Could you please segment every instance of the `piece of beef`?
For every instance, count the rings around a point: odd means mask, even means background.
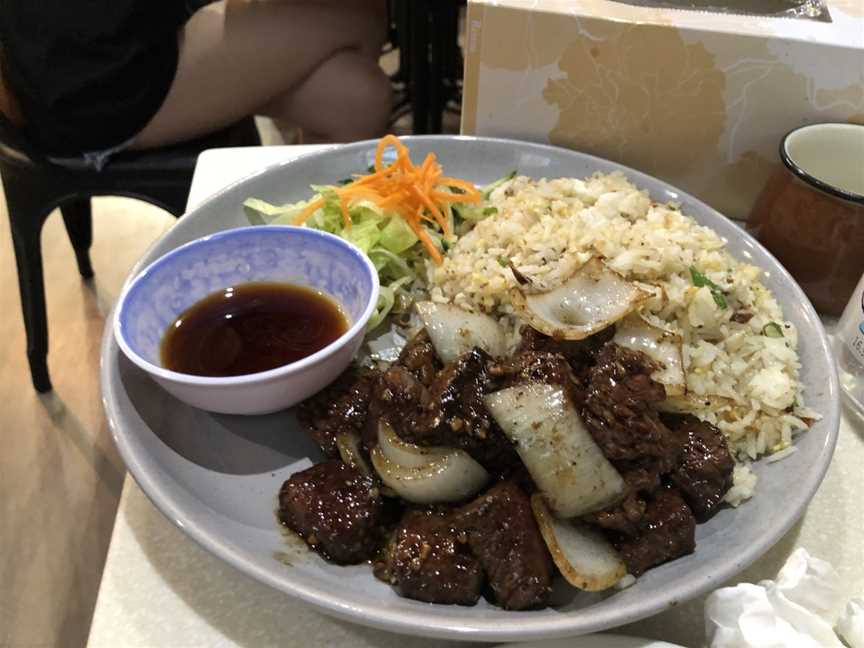
[[[377,444],[377,425],[379,417],[384,416],[393,424],[397,423],[397,432],[401,430],[400,422],[413,422],[419,417],[424,405],[429,399],[428,388],[442,367],[424,328],[407,342],[396,362],[378,376],[372,385],[370,402],[363,438],[367,449]]]
[[[409,340],[399,356],[395,364],[408,370],[423,385],[428,387],[438,372],[443,366],[436,353],[426,330],[422,330]]]
[[[375,564],[375,575],[391,584],[401,596],[430,603],[472,605],[479,599],[484,582],[484,574],[479,562],[470,551],[465,532],[454,528],[452,515],[430,510],[414,510],[406,513],[390,539],[385,550],[383,563]]]
[[[660,469],[661,461],[651,456],[636,460],[619,460],[612,463],[622,476],[627,486],[627,492],[623,500],[611,508],[584,516],[584,521],[602,528],[630,535],[637,535],[646,509],[646,501],[662,484]]]
[[[388,417],[400,437],[417,445],[454,447],[463,449],[490,471],[496,474],[506,473],[519,462],[516,452],[485,407],[483,396],[488,391],[490,382],[487,366],[491,359],[487,353],[477,347],[443,368],[435,377],[428,389],[422,392],[420,411],[414,416]]]
[[[611,531],[629,536],[634,536],[638,534],[647,506],[646,502],[642,495],[635,491],[630,490],[624,499],[615,506],[609,509],[592,513],[584,516],[581,519],[589,524]]]
[[[582,414],[587,427],[607,458],[613,461],[655,459],[658,463],[656,468],[659,475],[668,472],[676,464],[681,451],[680,445],[659,418],[654,404],[665,399],[665,388],[650,377],[657,367],[644,353],[631,350],[610,342],[605,345],[598,355],[596,364],[589,370],[587,392]]]
[[[541,607],[547,605],[553,574],[553,564],[532,512],[529,497],[514,481],[508,480],[497,483],[482,495],[459,510],[461,523],[467,534],[468,544],[483,566],[498,605],[506,609],[519,610]]]
[[[410,371],[402,366],[395,364],[378,376],[372,387],[372,394],[363,433],[364,446],[368,450],[377,445],[378,422],[383,416],[401,436],[403,426],[407,427],[421,414],[422,404],[428,397],[426,389]]]
[[[291,476],[283,485],[279,494],[279,517],[282,523],[299,534],[311,548],[337,563],[352,564],[372,558],[379,549],[381,542],[380,526],[383,509],[382,499],[372,478],[337,460],[333,460],[318,464]]]
[[[663,415],[663,421],[681,440],[684,449],[679,462],[669,476],[670,482],[678,488],[697,520],[701,522],[710,518],[720,506],[726,493],[732,485],[732,477],[734,463],[723,434],[718,428],[691,415]]]
[[[661,459],[649,456],[641,459],[631,460],[619,460],[612,463],[624,479],[628,487],[628,491],[649,495],[662,486],[662,477],[661,470],[666,462]]]
[[[520,384],[531,382],[541,382],[563,387],[565,391],[578,408],[584,403],[584,391],[574,375],[572,369],[563,354],[540,351],[521,351],[510,358],[490,363],[488,367],[488,373],[495,383],[493,392]]]
[[[486,365],[492,358],[480,348],[474,348],[443,368],[436,376],[429,388],[424,415],[416,424],[416,428],[408,433],[426,445],[461,445],[468,443],[467,439],[486,439],[495,425],[494,420],[485,407],[483,400],[489,381]]]
[[[581,381],[585,379],[588,369],[595,364],[597,356],[605,344],[614,337],[615,327],[610,326],[582,340],[567,340],[557,339],[543,334],[528,326],[523,326],[520,331],[521,339],[517,352],[530,351],[561,354],[567,359],[577,379]]]
[[[649,500],[637,536],[613,534],[612,541],[626,563],[629,573],[638,576],[654,566],[693,552],[695,545],[695,520],[689,508],[677,490],[669,488],[656,491],[653,497]]]
[[[595,440],[627,483],[627,493],[624,499],[612,508],[585,516],[586,522],[631,538],[636,537],[641,533],[648,505],[656,491],[661,488],[663,477],[677,465],[683,450],[682,437],[666,428],[654,405],[665,398],[665,388],[650,377],[657,366],[641,352],[631,350],[610,342],[606,344],[597,356],[596,363],[588,372],[588,388],[582,413],[587,426]]]
[[[335,441],[336,437],[343,432],[359,433],[363,430],[367,416],[372,389],[378,375],[378,371],[373,371],[351,368],[342,373],[339,378],[324,389],[300,404],[297,408],[297,420],[304,426],[328,458],[335,458],[339,456]]]

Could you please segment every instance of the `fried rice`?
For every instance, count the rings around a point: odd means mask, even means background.
[[[494,190],[488,202],[496,211],[455,242],[440,266],[429,266],[428,284],[432,300],[498,316],[518,341],[518,324],[507,292],[517,284],[510,264],[537,287],[554,288],[592,257],[601,257],[609,267],[653,294],[640,313],[652,324],[681,335],[687,394],[674,405],[720,427],[739,462],[727,501],[735,505],[752,495],[755,479],[747,464],[765,453],[794,452],[793,438],[819,416],[805,406],[799,374],[796,330],[768,289],[761,282],[761,269],[733,258],[719,235],[681,212],[677,205],[655,203],[646,191],[639,190],[621,172],[587,178],[534,179],[517,177]],[[707,278],[715,288],[694,285],[694,271]]]

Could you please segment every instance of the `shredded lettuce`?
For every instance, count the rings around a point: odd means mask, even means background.
[[[255,198],[251,198],[244,201],[243,207],[248,220],[253,225],[260,225],[270,223],[274,223],[285,217],[287,213],[294,211],[295,205],[289,204],[277,206]]]
[[[368,254],[379,241],[381,237],[381,231],[375,221],[371,220],[366,220],[358,222],[355,221],[352,227],[344,229],[341,235],[346,239],[353,243],[364,252]]]
[[[370,250],[366,253],[370,258],[378,271],[379,275],[396,279],[408,276],[413,279],[417,277],[406,260],[383,247],[379,246]]]
[[[345,227],[339,202],[331,187],[315,185],[311,188],[317,193],[308,201],[276,205],[251,197],[242,204],[250,224],[281,224],[290,225],[309,203],[322,195],[327,201],[306,220],[307,226],[333,234],[349,240],[369,256],[379,273],[380,291],[377,307],[367,327],[370,331],[380,324],[392,310],[412,301],[409,294],[410,284],[417,278],[424,263],[423,255],[417,244],[419,239],[404,220],[395,213],[386,213],[370,201],[357,201],[351,204],[349,211],[352,223],[350,227]]]
[[[381,231],[380,243],[382,248],[391,253],[397,255],[412,247],[418,240],[414,232],[403,219],[397,216],[391,216],[386,224]]]
[[[274,224],[290,225],[313,200],[323,197],[326,202],[304,221],[306,226],[336,235],[352,242],[370,258],[378,272],[380,283],[379,301],[366,329],[372,331],[392,312],[400,312],[413,304],[412,284],[425,273],[426,256],[413,230],[397,213],[383,210],[375,203],[363,200],[353,201],[348,208],[352,226],[346,228],[338,198],[332,185],[310,185],[314,195],[309,200],[277,205],[255,198],[245,200],[242,207],[251,225]],[[446,216],[452,232],[459,234],[475,222],[490,215],[490,208],[482,203],[478,205],[446,204]],[[446,238],[438,231],[430,228],[427,233],[439,250],[446,251],[456,241],[455,236]],[[492,191],[515,175],[516,171],[482,188],[484,202]]]
[[[393,308],[397,297],[397,292],[403,285],[412,279],[406,276],[387,285],[380,285],[378,302],[376,312],[371,316],[366,330],[372,331],[380,324],[381,324]]]

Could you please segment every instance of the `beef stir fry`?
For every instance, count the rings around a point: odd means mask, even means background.
[[[351,369],[330,387],[300,406],[298,416],[329,460],[290,477],[279,493],[279,518],[324,557],[341,564],[372,561],[374,574],[405,597],[433,603],[474,605],[482,595],[507,610],[542,608],[548,604],[552,580],[559,571],[572,585],[595,591],[613,586],[627,573],[638,576],[652,567],[695,551],[695,526],[717,512],[731,484],[734,463],[719,429],[692,416],[660,412],[657,405],[667,398],[666,388],[652,377],[661,367],[642,352],[615,343],[613,326],[580,340],[560,340],[523,326],[519,348],[507,356],[491,333],[457,331],[446,341],[421,329],[391,366],[378,370]]]

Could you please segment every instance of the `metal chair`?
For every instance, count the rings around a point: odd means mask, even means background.
[[[389,3],[390,43],[399,49],[399,69],[392,78],[398,101],[390,122],[394,122],[410,112],[412,117],[412,133],[417,134],[441,133],[444,111],[454,109],[458,112],[461,101],[462,67],[462,54],[458,44],[458,35],[460,8],[465,4],[463,0],[412,0],[408,2],[393,0]]]
[[[118,153],[100,172],[90,168],[72,168],[52,163],[29,143],[17,129],[0,115],[0,174],[5,192],[15,254],[27,343],[27,353],[33,386],[41,393],[52,389],[47,363],[48,335],[40,238],[43,224],[53,210],[59,206],[75,254],[80,275],[86,280],[94,276],[89,255],[92,238],[91,197],[105,195],[129,196],[157,205],[177,217],[183,213],[197,157],[202,150],[214,147],[260,145],[260,139],[252,117],[223,130],[193,141],[158,149]]]

